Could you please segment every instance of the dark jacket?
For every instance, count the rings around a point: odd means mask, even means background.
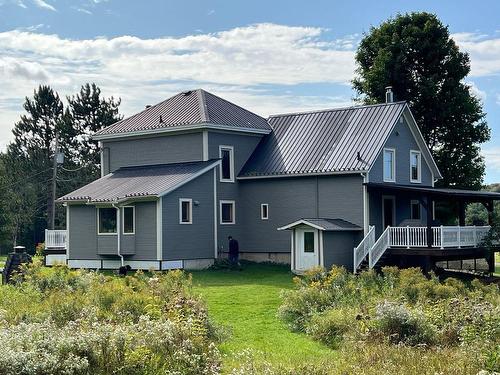
[[[237,240],[233,239],[229,240],[229,254],[238,254],[239,252],[239,245]]]

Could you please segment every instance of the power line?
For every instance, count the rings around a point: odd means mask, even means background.
[[[2,186],[2,188],[5,188],[5,190],[11,187],[19,184],[36,176],[46,172],[53,169],[51,167],[44,170],[38,172],[32,175],[26,177],[20,180],[6,186]],[[50,179],[46,181],[45,182],[51,181],[50,180]]]

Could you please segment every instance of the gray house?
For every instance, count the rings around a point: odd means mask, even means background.
[[[491,212],[493,200],[500,198],[500,194],[434,188],[434,184],[441,176],[406,102],[391,102],[392,92],[388,92],[388,102],[383,104],[277,115],[266,119],[203,90],[194,90],[178,94],[137,114],[116,123],[94,135],[101,148],[101,178],[59,199],[67,208],[67,231],[46,231],[46,245],[48,250],[47,263],[64,257],[71,268],[116,268],[124,264],[143,269],[204,268],[226,253],[228,235],[238,238],[242,259],[289,263],[294,271],[301,271],[316,265],[329,266],[336,264],[355,270],[367,263],[370,267],[383,263],[409,264],[424,259],[427,263],[455,257],[490,257],[480,245],[489,228],[465,226],[463,211],[468,202],[482,202]],[[438,199],[452,199],[460,202],[459,226],[444,227],[434,221],[434,202]]]

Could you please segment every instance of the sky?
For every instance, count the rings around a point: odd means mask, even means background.
[[[459,47],[471,55],[471,73],[466,80],[474,93],[482,100],[491,132],[491,141],[481,146],[487,168],[485,183],[500,182],[500,0],[467,1],[459,0],[429,1],[425,0],[275,1],[197,0],[183,1],[149,0],[138,1],[114,0],[0,0],[0,151],[12,140],[11,128],[23,113],[23,101],[40,84],[49,84],[63,97],[75,94],[83,83],[95,82],[107,96],[121,97],[121,113],[127,116],[182,91],[195,88],[203,88],[266,117],[271,114],[351,105],[355,94],[349,85],[355,73],[354,53],[363,34],[390,17],[410,11],[426,11],[434,13],[446,24]]]

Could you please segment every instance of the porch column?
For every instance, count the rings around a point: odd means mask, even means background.
[[[487,209],[488,213],[488,225],[492,226],[493,224],[493,217],[494,205],[492,200],[488,201],[485,205]],[[488,256],[487,260],[489,267],[489,272],[494,274],[495,270],[495,252],[491,249],[490,248],[490,253]]]
[[[459,200],[459,226],[465,226],[465,215],[467,202],[463,201],[464,200]]]
[[[430,194],[429,193],[426,197],[427,203],[426,214],[427,234],[427,247],[432,249],[433,239],[432,225],[433,219],[432,210],[433,204],[433,200]]]

